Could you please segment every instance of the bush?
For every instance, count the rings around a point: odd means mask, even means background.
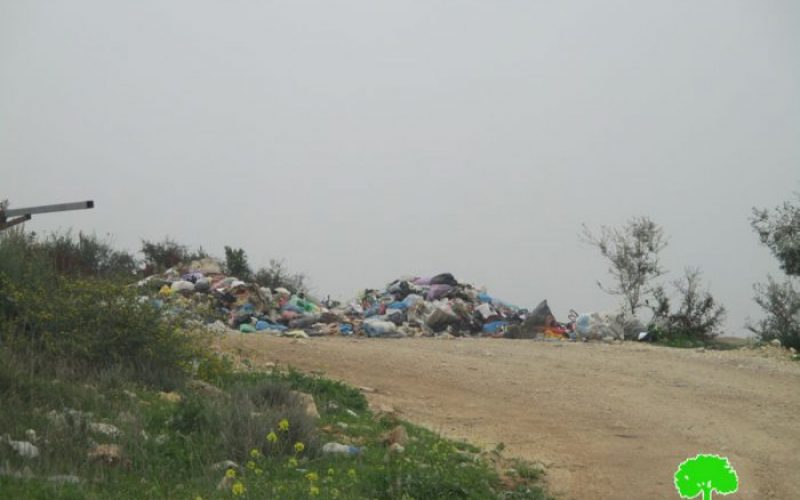
[[[779,262],[780,268],[789,276],[784,283],[779,283],[769,276],[767,284],[754,284],[756,295],[754,300],[766,312],[766,317],[747,327],[763,341],[778,339],[786,347],[800,348],[800,293],[794,287],[795,281],[800,274],[800,206],[786,202],[770,211],[762,209],[754,209],[751,224],[762,243],[770,249]]]
[[[35,233],[26,233],[20,228],[1,233],[0,240],[0,271],[10,276],[19,278],[24,270],[35,270],[41,274],[57,273],[73,276],[111,278],[128,278],[137,272],[137,262],[133,255],[127,252],[113,249],[109,242],[101,241],[96,235],[89,235],[79,232],[76,240],[69,231],[62,233],[52,233],[45,239],[38,239]]]
[[[108,242],[101,241],[94,235],[87,235],[79,231],[77,241],[72,237],[70,232],[53,234],[40,244],[40,251],[44,252],[48,260],[52,262],[56,272],[79,276],[116,277],[129,277],[137,272],[137,262],[133,255],[127,252],[114,250]]]
[[[725,317],[725,307],[718,304],[709,291],[701,289],[701,274],[699,270],[687,268],[683,278],[672,283],[681,298],[678,310],[672,311],[669,298],[662,287],[657,288],[654,292],[653,316],[649,330],[654,333],[658,340],[677,346],[691,346],[711,340],[719,334],[719,330]]]
[[[256,273],[254,277],[255,282],[261,286],[273,289],[281,287],[288,289],[294,293],[301,292],[308,292],[308,288],[306,284],[306,276],[301,273],[291,273],[283,260],[279,260],[271,259],[267,268],[262,267]]]
[[[795,205],[789,202],[786,202],[770,211],[770,210],[754,208],[751,220],[751,225],[758,235],[761,242],[770,249],[779,262],[781,268],[788,276],[800,276],[800,204]],[[796,196],[800,203],[800,193]]]
[[[148,302],[139,300],[134,290],[114,283],[88,279],[74,279],[56,275],[47,280],[29,282],[19,286],[0,274],[0,289],[11,305],[5,306],[6,319],[0,327],[0,337],[4,346],[31,359],[40,361],[42,369],[48,367],[55,361],[60,365],[83,372],[97,372],[113,367],[129,370],[138,377],[152,383],[161,383],[181,376],[186,370],[199,348],[194,337],[185,330],[179,318],[165,318],[157,308]]]
[[[242,248],[234,249],[228,246],[225,246],[225,266],[227,274],[235,276],[244,281],[250,281],[252,277],[252,271],[249,265],[245,251]]]
[[[764,284],[756,284],[754,288],[756,293],[754,300],[766,313],[766,317],[754,324],[749,324],[748,328],[755,333],[761,341],[779,340],[783,346],[800,349],[800,291],[796,290],[792,282],[788,280],[782,283],[776,282],[772,277],[768,277],[768,282]]]
[[[188,262],[208,257],[208,255],[201,247],[194,252],[190,252],[187,246],[180,244],[168,237],[160,242],[153,242],[146,240],[142,240],[141,252],[144,256],[144,262],[146,266],[146,274],[162,272],[183,262]]]
[[[209,455],[216,460],[231,459],[241,462],[246,461],[254,448],[265,456],[277,457],[290,456],[295,453],[293,445],[298,442],[303,442],[305,457],[317,456],[320,447],[316,429],[316,422],[306,414],[303,402],[291,391],[289,385],[280,381],[263,380],[256,383],[238,382],[227,388],[227,396],[214,399],[197,396],[186,398],[180,404],[172,421],[171,429],[185,435],[205,435],[209,440]],[[277,439],[274,443],[265,438],[270,432],[274,432]],[[284,419],[287,424],[282,430],[280,423]]]

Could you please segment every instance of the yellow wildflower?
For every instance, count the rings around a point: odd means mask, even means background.
[[[318,474],[315,472],[310,472],[305,475],[306,479],[307,479],[312,482],[317,481],[319,478]]]
[[[247,468],[251,470],[254,470],[256,467],[256,465],[254,461],[248,461],[246,465]]]
[[[261,452],[257,449],[255,448],[251,450],[250,455],[251,457],[255,459],[260,457],[261,456]]]
[[[266,440],[269,441],[270,443],[274,443],[278,440],[278,436],[274,433],[276,432],[271,431],[268,435],[267,433]]]
[[[312,496],[318,496],[320,493],[320,489],[316,486],[312,485],[309,489],[309,494]]]
[[[233,485],[232,487],[232,491],[233,495],[237,495],[236,496],[244,494],[245,490],[245,486],[240,481],[236,481]]]
[[[301,442],[296,442],[294,446],[294,448],[297,453],[301,453],[304,449],[304,444]]]
[[[351,469],[348,470],[347,474],[350,478],[355,479],[357,475],[356,470],[351,468]]]
[[[228,468],[225,474],[227,478],[235,478],[236,476],[236,471],[232,468]]]
[[[295,457],[291,457],[288,461],[288,465],[292,467],[297,467],[298,463],[297,459]]]
[[[289,422],[288,420],[284,418],[279,422],[278,427],[280,431],[284,431],[284,432],[289,430]]]

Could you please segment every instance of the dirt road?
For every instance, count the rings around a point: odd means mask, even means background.
[[[265,336],[232,334],[223,340],[224,349],[259,363],[273,362],[306,370],[322,371],[331,377],[377,390],[366,395],[374,403],[393,405],[405,419],[432,428],[449,437],[464,438],[486,447],[505,442],[507,454],[540,461],[547,466],[550,489],[564,498],[588,499],[677,498],[671,477],[681,461],[700,452],[727,455],[740,476],[740,491],[730,499],[800,499],[800,363],[765,355],[760,352],[675,350],[634,343],[620,345],[559,343],[482,339],[430,339],[374,340],[322,338],[300,341]]]

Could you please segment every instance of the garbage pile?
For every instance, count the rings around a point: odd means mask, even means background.
[[[154,304],[160,307],[166,307],[172,311],[189,313],[196,320],[205,323],[213,330],[223,332],[229,329],[235,329],[243,333],[253,333],[259,331],[273,332],[292,336],[307,337],[306,329],[324,327],[326,333],[332,333],[327,325],[338,323],[340,318],[305,296],[302,292],[294,293],[286,288],[278,287],[273,290],[254,283],[249,283],[224,274],[220,265],[213,258],[204,258],[181,268],[172,268],[160,275],[153,275],[139,282],[138,287],[155,292]]]
[[[545,299],[531,311],[515,306],[488,294],[485,289],[457,281],[451,273],[444,273],[431,277],[405,277],[393,281],[381,289],[365,289],[349,303],[342,305],[317,301],[301,292],[280,287],[272,289],[225,275],[220,265],[214,259],[205,258],[145,279],[138,283],[139,287],[150,292],[151,299],[157,306],[188,313],[211,329],[222,332],[233,329],[243,333],[263,332],[295,337],[331,335],[353,335],[383,338],[449,335],[456,336],[483,336],[513,338],[587,338],[594,334],[601,322],[595,318],[574,317],[566,324],[557,322]]]
[[[527,311],[490,296],[486,291],[464,283],[460,283],[449,273],[443,273],[429,278],[409,277],[398,279],[390,283],[382,290],[365,290],[345,308],[345,314],[363,318],[361,326],[365,336],[376,337],[434,335],[446,333],[456,336],[473,335],[503,336],[509,326],[522,323],[526,316]]]

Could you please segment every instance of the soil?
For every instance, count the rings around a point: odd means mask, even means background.
[[[299,340],[258,335],[229,334],[220,341],[221,348],[262,367],[272,363],[320,373],[362,387],[372,406],[393,407],[402,417],[452,438],[465,439],[490,449],[504,442],[505,454],[543,463],[549,490],[559,497],[581,499],[678,498],[672,477],[680,462],[701,452],[727,456],[739,474],[739,491],[732,499],[800,499],[800,364],[772,348],[717,351],[674,349],[636,343],[609,344],[490,339],[352,339],[336,337]]]

